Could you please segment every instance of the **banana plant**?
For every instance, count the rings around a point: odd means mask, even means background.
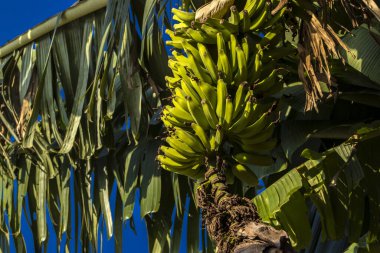
[[[178,6],[175,1],[145,1],[109,0],[106,8],[59,27],[59,15],[56,29],[0,58],[0,128],[1,206],[0,233],[2,250],[8,248],[11,235],[18,252],[26,251],[20,220],[27,219],[34,236],[35,251],[42,251],[48,243],[47,214],[52,221],[58,243],[66,235],[65,250],[70,250],[70,240],[81,241],[84,250],[100,251],[98,230],[103,224],[108,238],[114,237],[117,252],[123,251],[123,222],[144,217],[147,226],[150,252],[178,252],[182,233],[187,233],[187,252],[199,252],[199,237],[205,252],[234,252],[271,250],[329,252],[363,250],[378,252],[378,195],[376,185],[378,166],[377,156],[378,126],[374,120],[379,118],[377,65],[378,23],[361,25],[377,8],[367,9],[367,1],[213,1],[205,5],[203,0],[183,1],[180,8],[167,13],[167,7]],[[165,27],[170,38],[166,45],[175,48],[168,59],[161,32]],[[133,213],[137,189],[140,193],[141,214]],[[118,189],[114,208],[109,199],[114,184]],[[267,188],[260,194],[259,178]],[[207,229],[199,229],[200,215]],[[186,219],[188,226],[181,228]],[[78,221],[71,227],[71,220]]]
[[[305,196],[297,195],[296,201],[300,209],[291,216],[281,209],[278,214],[281,218],[265,217],[264,212],[274,212],[269,205],[287,203],[294,189],[288,193],[274,188],[285,183],[300,188],[305,178],[286,175],[256,199],[263,196],[262,203],[254,201],[255,205],[247,198],[230,192],[236,185],[234,181],[255,187],[258,183],[258,177],[292,169],[289,154],[296,140],[290,140],[286,145],[278,145],[279,141],[287,140],[287,136],[279,139],[275,130],[278,122],[289,123],[294,109],[286,96],[303,86],[306,92],[300,91],[303,97],[301,110],[318,112],[318,102],[326,97],[326,93],[333,97],[336,84],[331,75],[331,63],[339,64],[333,57],[343,60],[342,54],[352,53],[348,46],[334,30],[335,25],[327,17],[339,8],[344,6],[348,11],[337,22],[349,18],[352,22],[350,29],[356,27],[366,19],[363,15],[355,18],[351,16],[360,8],[364,8],[362,2],[350,7],[345,3],[329,6],[322,0],[317,4],[300,1],[241,1],[234,6],[234,1],[212,1],[193,11],[182,9],[172,9],[173,19],[179,22],[165,32],[172,38],[167,44],[175,48],[168,63],[173,75],[166,78],[167,86],[172,92],[171,103],[163,108],[162,120],[167,130],[165,141],[157,158],[162,168],[197,180],[197,204],[202,210],[202,216],[208,232],[218,252],[242,252],[246,250],[262,252],[276,248],[285,252],[292,252],[285,238],[289,238],[293,247],[300,249],[308,246],[311,237],[306,225],[297,228],[291,224],[300,212],[307,218],[308,207],[300,201]],[[321,103],[320,113],[311,117],[329,119],[333,111],[324,108],[330,103]],[[323,138],[325,134],[331,134],[325,127],[339,127],[319,121],[321,129],[315,135]],[[337,239],[343,237],[343,233],[334,231],[328,238]],[[315,205],[323,213],[327,207],[316,201]],[[319,130],[315,124],[310,126],[310,130]],[[351,195],[351,189],[343,194]],[[301,80],[303,85],[295,82]],[[351,137],[346,133],[345,138]]]

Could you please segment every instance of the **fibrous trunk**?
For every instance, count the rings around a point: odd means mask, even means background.
[[[270,226],[261,222],[256,209],[251,200],[230,193],[226,181],[226,177],[223,172],[223,168],[226,163],[219,158],[217,158],[216,162],[208,164],[208,168],[205,177],[205,181],[197,188],[197,201],[198,205],[202,210],[202,216],[209,235],[216,243],[218,252],[292,252],[285,232],[281,230],[277,230]]]

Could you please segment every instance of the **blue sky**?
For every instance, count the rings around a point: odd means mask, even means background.
[[[30,28],[45,20],[47,18],[67,8],[73,4],[76,0],[36,0],[32,1],[28,0],[22,0],[14,1],[2,0],[1,3],[1,15],[2,19],[0,23],[0,45],[2,45],[8,41],[14,38],[18,35],[26,31]]]
[[[29,0],[7,1],[3,0],[1,3],[1,12],[2,20],[0,23],[0,46],[4,45],[7,41],[11,40],[39,23],[61,11],[65,10],[73,4],[76,0]],[[124,242],[123,240],[124,252],[137,252],[141,253],[148,252],[147,236],[145,223],[138,217],[134,219],[137,235],[129,228],[129,222],[126,223],[124,227],[123,234]],[[33,252],[33,247],[32,234],[23,216],[22,231],[24,235],[28,252]],[[56,252],[57,244],[53,228],[50,223],[48,227],[51,234],[49,239],[48,252]],[[104,229],[103,236],[103,249],[107,252],[114,252],[114,243],[112,239],[109,242],[106,238],[106,234]],[[111,203],[115,202],[116,187],[114,186],[111,198]],[[138,204],[135,207],[134,213],[139,214],[140,210]],[[181,252],[185,252],[186,243],[184,241]],[[72,240],[71,251],[75,247]],[[12,247],[10,252],[15,252],[14,246]]]

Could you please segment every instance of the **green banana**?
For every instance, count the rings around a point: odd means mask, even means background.
[[[167,82],[172,83],[176,83],[180,82],[181,78],[177,77],[174,77],[166,76],[165,79]]]
[[[200,102],[201,100],[199,95],[194,89],[190,81],[190,84],[182,80],[181,83],[181,87],[185,94],[186,94],[186,98],[187,100],[189,96],[195,102],[200,104]]]
[[[236,6],[234,5],[230,7],[231,14],[228,21],[230,21],[228,22],[234,25],[239,25],[240,18],[239,17],[239,13]]]
[[[171,125],[179,127],[186,127],[185,123],[182,121],[180,121],[176,118],[170,115],[166,115],[168,116],[165,116],[165,120],[167,120]]]
[[[207,135],[203,128],[199,125],[195,123],[192,123],[191,126],[195,133],[198,137],[207,151],[211,151],[211,148],[208,136]]]
[[[203,153],[206,151],[205,148],[201,142],[199,138],[187,131],[180,128],[175,128],[175,135],[195,151],[199,153]]]
[[[170,104],[163,107],[161,118],[169,136],[165,139],[168,145],[160,148],[161,155],[157,156],[163,169],[194,178],[203,178],[205,171],[204,162],[217,152],[224,156],[225,148],[230,148],[234,152],[233,159],[237,161],[226,167],[231,179],[235,177],[249,185],[257,185],[257,177],[246,164],[269,166],[274,162],[269,154],[277,145],[277,139],[274,135],[275,124],[270,108],[276,99],[270,96],[282,88],[282,73],[272,70],[281,65],[277,61],[293,51],[278,45],[283,38],[284,30],[278,22],[286,12],[286,7],[271,17],[268,0],[247,0],[243,10],[238,11],[236,6],[231,7],[229,17],[209,18],[201,22],[195,21],[195,13],[173,8],[174,19],[180,22],[174,25],[175,32],[167,31],[171,41],[167,43],[182,51],[174,51],[168,62],[173,74],[166,78],[166,85],[172,93]],[[261,39],[257,31],[265,32],[265,36]],[[222,144],[227,137],[229,145]]]
[[[230,62],[226,53],[226,47],[225,42],[221,33],[218,33],[217,36],[218,59],[217,63],[217,67],[219,72],[222,73],[223,78],[228,82],[226,83],[230,83],[232,79],[232,70],[230,64]]]
[[[229,129],[230,132],[235,133],[241,132],[247,125],[249,123],[250,117],[252,113],[252,103],[251,98],[246,104],[243,114],[240,117]]]
[[[183,40],[174,40],[170,41],[166,41],[166,45],[169,46],[171,46],[178,49],[183,49],[183,48],[182,44]]]
[[[169,114],[174,117],[180,121],[191,122],[193,121],[193,119],[190,113],[189,113],[185,110],[180,107],[176,107],[168,106],[168,105],[165,107],[167,111],[168,109]]]
[[[214,40],[216,40],[216,34],[221,31],[219,31],[219,30],[207,24],[202,24],[201,26],[201,30],[207,34],[208,36]]]
[[[216,43],[215,39],[214,39],[207,34],[203,31],[201,29],[197,30],[190,28],[188,28],[186,32],[186,33],[190,38],[199,43],[210,44],[214,44]]]
[[[199,82],[199,87],[201,91],[201,92],[200,96],[210,102],[213,109],[214,110],[216,109],[217,101],[217,91],[215,87],[205,82]]]
[[[217,29],[218,29],[218,31],[222,33],[223,37],[226,39],[228,39],[231,34],[234,34],[238,32],[239,28],[239,26],[231,23],[224,19],[218,19],[210,18],[207,20],[207,24]]]
[[[221,146],[223,139],[223,133],[222,128],[219,124],[216,129],[215,138],[215,150],[219,150],[217,149]]]
[[[262,65],[263,51],[260,44],[256,44],[255,47],[256,47],[254,55],[255,55],[254,61],[252,61],[252,66],[248,68],[251,70],[248,80],[252,83],[252,82],[256,82],[260,77],[260,76],[262,69]]]
[[[172,8],[172,10],[171,10],[173,14],[174,15],[175,15],[181,20],[186,22],[190,22],[195,20],[195,12],[190,12],[182,11],[178,9]]]
[[[240,47],[237,47],[236,50],[237,55],[238,71],[235,77],[235,84],[239,84],[242,82],[247,80],[247,63],[244,52],[243,51]]]
[[[229,45],[230,51],[230,56],[232,69],[230,70],[233,72],[235,72],[237,68],[237,64],[236,49],[238,45],[238,43],[235,35],[233,34],[231,34],[230,37]]]
[[[175,89],[175,88],[180,86],[180,82],[181,78],[179,77],[172,77],[166,76],[165,78],[166,82],[170,89]]]
[[[168,120],[167,119],[167,118],[163,116],[162,118],[161,116],[161,120],[166,128],[166,129],[170,130],[168,129],[174,128],[174,125]]]
[[[197,62],[201,62],[201,59],[198,49],[186,40],[183,40],[182,43],[182,48],[185,50],[189,51],[193,56]]]
[[[177,87],[175,88],[173,94],[175,99],[176,98],[181,99],[186,101],[186,93],[179,87]]]
[[[201,169],[201,165],[199,164],[197,164],[192,167],[184,169],[180,169],[171,167],[164,164],[159,165],[164,169],[170,172],[177,173],[197,180],[203,178],[204,176],[205,170],[203,169]]]
[[[188,97],[187,102],[189,111],[193,118],[195,122],[203,128],[203,129],[208,130],[210,127],[205,115],[202,109],[201,104],[196,102],[197,101],[192,101],[190,97]]]
[[[252,24],[249,29],[252,31],[254,31],[262,27],[267,19],[269,13],[269,9],[267,4],[265,4],[264,9],[260,15],[254,20],[250,23]]]
[[[174,15],[173,14],[172,19],[181,23],[189,23],[191,22],[186,22],[181,19],[176,15]]]
[[[156,159],[162,164],[167,166],[173,168],[181,170],[193,167],[197,162],[196,160],[191,160],[191,161],[186,163],[182,163],[175,161],[172,159],[164,155],[158,155]]]
[[[171,30],[167,29],[166,28],[165,33],[170,37],[172,41],[179,41],[183,40],[183,38],[175,35],[177,34]]]
[[[188,67],[189,65],[189,59],[185,56],[179,53],[178,51],[174,50],[172,53],[174,60],[176,60],[177,63],[185,67]]]
[[[288,9],[286,8],[288,7],[284,7],[279,11],[275,14],[275,15],[271,17],[267,23],[262,27],[267,28],[269,28],[275,24],[278,23],[278,22],[284,15]]]
[[[217,83],[217,100],[216,113],[219,119],[219,124],[222,124],[225,113],[226,102],[227,92],[227,85],[224,81],[223,79],[219,79]]]
[[[250,54],[250,42],[248,41],[248,37],[246,36],[242,38],[241,47],[244,53],[246,61],[246,64],[248,64],[248,62]]]
[[[183,65],[179,64],[175,65],[177,66],[177,72],[176,70],[178,77],[179,75],[182,79],[182,81],[186,81],[184,82],[188,83],[190,82],[190,76],[189,78],[188,73],[186,69]],[[172,70],[173,72],[174,74],[174,70]]]
[[[168,65],[171,70],[172,70],[173,74],[178,71],[178,67],[179,65],[175,60],[171,59],[168,60]],[[176,75],[175,77],[177,77]]]
[[[246,165],[253,164],[251,165],[264,166],[269,166],[273,164],[274,163],[274,159],[270,156],[266,155],[253,154],[243,153],[240,153],[233,155],[233,157],[238,163]]]
[[[198,43],[198,48],[201,59],[204,65],[211,77],[213,82],[216,82],[218,78],[217,69],[217,67],[210,54],[209,53],[208,49],[202,44],[200,43]]]
[[[216,41],[218,53],[221,51],[223,51],[225,54],[227,51],[227,49],[224,37],[223,37],[222,33],[218,32],[220,33],[217,33],[217,41]]]
[[[267,112],[271,112],[272,111],[273,103],[274,102],[273,99],[265,99],[267,100],[262,100],[259,102],[256,101],[254,104],[254,109],[252,113],[250,121],[247,127],[248,127],[258,120],[262,115],[263,114]]]
[[[207,100],[203,99],[201,102],[203,110],[204,113],[209,124],[212,129],[216,129],[216,127],[218,123],[218,118],[213,109]]]
[[[239,139],[239,142],[244,145],[251,145],[261,143],[266,141],[270,139],[273,135],[275,128],[275,124],[276,123],[272,122],[267,127],[258,134],[256,135],[251,135],[250,138],[244,139]]]
[[[200,99],[199,103],[203,98],[204,100],[204,95],[201,89],[199,84],[203,81],[196,79],[191,79],[190,83],[192,88],[193,88],[193,89],[197,94]]]
[[[215,151],[217,147],[216,148],[215,134],[216,133],[212,134],[211,133],[209,140],[210,145],[210,149],[211,151]]]
[[[264,142],[256,144],[248,145],[241,145],[242,150],[245,152],[249,153],[264,154],[272,150],[276,147],[278,142],[276,138],[272,138]]]
[[[250,0],[252,1],[247,1],[245,6],[241,12],[239,13],[240,19],[241,20],[242,20],[244,16],[244,11],[247,11],[250,18],[257,13],[257,11],[261,10],[261,9],[264,5],[266,1],[267,0]]]
[[[223,127],[223,128],[227,130],[230,126],[231,125],[234,112],[234,108],[232,100],[230,96],[228,96],[225,100],[225,113],[223,119],[225,120],[221,122]]]
[[[247,10],[243,10],[243,18],[241,24],[242,22],[241,27],[241,31],[244,33],[249,31],[251,26],[251,20]]]
[[[198,157],[200,154],[196,152],[190,147],[186,144],[177,138],[173,136],[170,136],[165,139],[165,140],[171,147],[175,149],[180,153],[185,156],[190,157]]]
[[[190,51],[185,50],[186,53],[188,58],[188,65],[191,71],[194,73],[195,77],[196,77],[203,81],[211,83],[212,81],[212,80],[210,76],[200,65],[196,60],[194,56],[192,55]]]
[[[185,127],[185,123],[184,122],[179,120],[173,116],[167,111],[169,110],[164,109],[162,112],[164,116],[164,120],[168,122],[169,123],[171,123],[166,125],[172,125],[181,127]]]
[[[238,164],[234,164],[231,169],[234,176],[238,178],[241,181],[251,186],[255,186],[258,185],[258,179],[256,175],[248,168],[242,164],[236,163]]]
[[[237,133],[241,139],[247,139],[258,134],[266,128],[272,121],[269,111],[261,115],[261,117],[252,124],[248,126],[245,128],[243,133],[237,132]]]
[[[174,107],[178,107],[187,112],[188,112],[187,104],[186,99],[179,97],[174,97],[172,100],[172,102],[174,106]]]
[[[253,90],[254,94],[260,94],[265,92],[266,91],[267,91],[274,86],[277,80],[277,69],[274,69],[270,74],[268,77],[254,85],[254,86]]]
[[[188,157],[182,154],[175,149],[171,147],[164,146],[160,146],[159,150],[167,157],[173,160],[174,161],[181,163],[186,163],[193,162],[194,159],[198,159],[198,157],[195,157],[191,159]]]
[[[241,111],[244,107],[244,102],[247,91],[247,82],[242,82],[244,83],[241,83],[236,91],[233,104],[233,114],[232,119],[235,119],[236,117]]]
[[[177,23],[173,25],[173,29],[176,31],[183,30],[181,29],[186,29],[190,27],[188,23]]]

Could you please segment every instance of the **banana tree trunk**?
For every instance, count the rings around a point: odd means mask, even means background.
[[[208,169],[205,175],[205,180],[197,190],[197,202],[202,211],[202,216],[206,227],[211,239],[215,241],[217,247],[215,252],[232,252],[236,253],[251,252],[294,252],[289,245],[287,234],[281,230],[277,230],[266,224],[262,223],[255,207],[252,201],[246,198],[231,194],[226,183],[226,177],[222,174],[223,167],[227,164],[218,157],[215,162],[210,161],[208,164]]]

